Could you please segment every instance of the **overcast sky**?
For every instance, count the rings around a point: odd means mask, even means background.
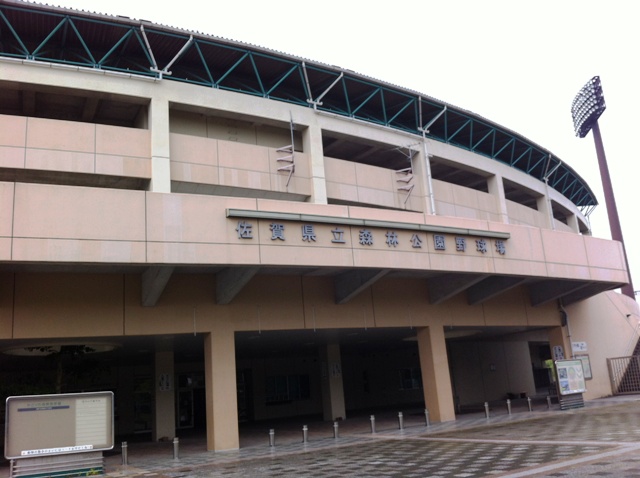
[[[375,4],[369,0],[326,0],[315,2],[285,0],[224,2],[217,0],[183,0],[176,2],[128,0],[61,0],[50,4],[113,15],[122,15],[253,44],[312,60],[334,65],[420,92],[476,113],[519,133],[551,151],[585,178],[601,204],[590,217],[594,236],[609,238],[610,233],[592,134],[583,139],[575,138],[570,111],[571,103],[578,90],[593,76],[601,76],[607,108],[599,122],[611,175],[635,288],[640,290],[640,225],[637,218],[634,191],[638,190],[639,156],[634,138],[638,137],[640,102],[637,71],[640,60],[640,32],[635,2],[580,0],[539,0],[535,2],[464,0],[459,1],[399,0]]]

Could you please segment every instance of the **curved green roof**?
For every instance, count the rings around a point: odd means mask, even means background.
[[[427,137],[500,161],[541,180],[550,172],[548,184],[581,208],[589,209],[599,204],[589,186],[575,171],[550,152],[520,135],[473,113],[420,93],[389,84],[340,68],[302,59],[255,46],[147,22],[17,1],[0,5],[0,57],[55,63],[164,79],[231,91],[286,102],[372,123],[422,136],[424,130]]]

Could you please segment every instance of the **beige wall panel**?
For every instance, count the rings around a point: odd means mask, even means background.
[[[218,141],[218,159],[220,167],[235,170],[245,170],[249,172],[260,173],[269,173],[270,167],[269,149],[265,147],[227,141]]]
[[[295,266],[305,264],[327,267],[353,267],[354,258],[350,249],[342,248],[284,245],[260,246],[260,255],[259,260],[262,265],[283,265]]]
[[[105,155],[97,154],[95,158],[95,172],[99,174],[139,178],[151,179],[151,160],[147,158]]]
[[[221,185],[240,188],[246,188],[258,190],[271,190],[271,177],[268,173],[238,169],[219,167],[219,181]]]
[[[247,198],[230,198],[210,196],[198,196],[186,194],[165,194],[147,193],[147,209],[146,213],[147,227],[147,237],[149,242],[222,243],[240,244],[237,240],[237,234],[235,230],[239,220],[226,219],[225,208],[255,209],[256,200]],[[255,233],[258,229],[254,224],[254,237],[259,237]]]
[[[444,202],[450,204],[454,204],[455,200],[454,191],[455,185],[442,181],[433,179],[432,182],[434,195],[436,200]]]
[[[32,184],[23,184],[17,183],[16,187],[14,236],[26,238],[46,238],[124,241],[143,241],[145,237],[144,225],[145,221],[144,192],[134,191]]]
[[[96,143],[95,148],[96,153],[115,156],[150,158],[151,154],[151,138],[150,131],[145,129],[139,129],[97,124],[95,128]]]
[[[473,254],[464,253],[459,255],[440,253],[431,255],[430,259],[431,269],[438,271],[452,271],[476,273],[495,273],[495,265],[491,258],[484,257]]]
[[[12,239],[0,237],[0,260],[4,261],[8,261],[12,259]]]
[[[588,265],[588,258],[584,240],[581,235],[558,232],[544,229],[540,231],[545,252],[546,260],[551,263],[581,265]]]
[[[586,382],[587,391],[584,395],[586,399],[591,399],[612,394],[607,366],[606,358],[622,357],[631,355],[638,338],[638,332],[640,328],[640,310],[637,302],[621,294],[611,291],[596,296],[566,308],[571,331],[571,341],[576,342],[586,342],[587,346],[586,354],[590,357],[593,379]]]
[[[485,193],[480,191],[476,191],[476,202],[478,209],[491,213],[497,214],[498,212],[497,198],[489,193]]]
[[[138,273],[125,276],[125,299],[124,310],[125,318],[124,335],[156,335],[176,333],[197,333],[210,331],[212,318],[218,319],[218,310],[224,318],[227,314],[225,310],[215,306],[215,283],[214,276],[209,274],[176,274],[172,275],[163,293],[155,306],[151,307],[142,307],[141,302],[141,277]]]
[[[496,298],[488,300],[482,303],[485,319],[486,326],[527,326],[528,324],[526,309],[526,304],[530,299],[528,293],[525,289],[519,287],[508,291]]]
[[[123,276],[116,274],[68,274],[63,276],[53,273],[40,274],[15,274],[15,305],[14,338],[69,337],[92,337],[121,335],[123,330]]]
[[[171,109],[170,114],[170,129],[171,133],[175,133],[194,136],[203,137],[207,137],[207,120],[204,115],[196,113],[190,113]]]
[[[304,304],[302,298],[302,281],[300,277],[292,276],[279,276],[257,275],[245,286],[229,306],[220,306],[232,308],[229,314],[233,314],[235,307],[249,305],[253,310],[253,315],[258,319],[258,329],[267,330],[286,330],[301,329],[305,327]],[[229,324],[237,330],[234,321]]]
[[[356,163],[355,166],[355,173],[358,186],[362,188],[377,189],[389,191],[395,189],[394,172],[384,168],[372,166],[364,164]]]
[[[352,206],[350,209],[350,216],[359,218],[386,221],[417,223],[421,223],[425,221],[425,214],[408,211],[398,211],[377,209],[373,208]],[[427,222],[431,219],[439,222],[447,220],[443,218],[436,218],[432,216],[428,216]],[[382,231],[383,235],[386,231]]]
[[[14,299],[14,273],[4,272],[0,274],[0,284],[3,284],[0,288],[0,339],[12,339],[13,331]],[[2,246],[2,241],[0,241],[0,249]]]
[[[546,227],[546,219],[543,214],[536,210],[509,200],[506,200],[507,208],[509,219],[512,224],[524,224],[536,227]]]
[[[371,295],[374,305],[374,311],[377,327],[410,327],[432,325],[429,315],[431,307],[428,302],[427,284],[424,280],[401,279],[387,279],[383,278],[371,286]]]
[[[455,216],[460,217],[481,220],[487,220],[486,216],[484,212],[475,208],[468,207],[461,205],[457,204],[455,207]]]
[[[291,144],[291,129],[279,128],[266,125],[261,125],[255,128],[256,136],[256,143],[260,145],[272,148],[282,148]],[[301,147],[301,141],[299,144],[294,137],[294,145],[296,148]]]
[[[469,306],[466,293],[462,293],[457,295],[440,306],[446,308],[448,316],[448,318],[441,323],[446,326],[483,326],[485,323],[485,315],[482,305],[477,305]]]
[[[6,146],[24,148],[26,144],[27,117],[4,115],[0,115],[0,146]]]
[[[392,190],[369,189],[371,188],[358,187],[358,200],[360,203],[376,205],[386,207],[395,207],[397,202],[396,192]]]
[[[626,269],[623,250],[621,243],[614,241],[588,236],[582,236],[584,241],[585,246],[587,253],[589,265],[596,268],[617,269],[622,270]]]
[[[556,326],[560,325],[560,316],[558,312],[558,304],[554,301],[539,306],[533,307],[530,303],[530,301],[525,301],[528,325],[533,326],[547,325],[550,326]]]
[[[147,247],[147,262],[152,263],[183,264],[224,264],[251,265],[260,263],[260,249],[257,244],[253,245],[243,244],[235,245],[220,243],[203,244],[182,242],[178,243],[166,242],[160,243],[149,243]]]
[[[305,328],[310,329],[341,328],[365,328],[374,326],[374,316],[370,291],[365,291],[344,304],[335,304],[335,297],[334,280],[329,277],[303,277],[303,297],[305,324]]]
[[[218,141],[214,139],[204,138],[172,133],[170,136],[170,143],[171,158],[172,162],[176,162],[197,164],[214,167],[218,167]]]
[[[14,197],[15,183],[7,182],[0,182],[0,237],[11,237],[13,230]]]
[[[591,270],[586,266],[578,266],[567,264],[556,264],[548,263],[547,265],[548,277],[567,278],[582,280],[587,280],[591,279]]]
[[[27,139],[26,144],[27,148],[42,149],[91,153],[95,153],[95,148],[96,134],[95,136],[96,125],[87,123],[37,118],[28,118],[27,127]]]
[[[26,154],[25,148],[21,148],[8,146],[0,146],[0,168],[12,168],[21,169],[25,168]]]
[[[61,171],[79,173],[95,173],[95,155],[92,153],[38,149],[27,149],[25,157],[25,168],[32,169],[52,171]]]
[[[616,283],[628,283],[628,276],[627,272],[623,270],[619,271],[615,271],[610,269],[603,269],[591,268],[590,271],[592,280],[609,282]]]
[[[253,123],[243,121],[224,118],[212,117],[207,117],[207,137],[252,145],[256,145],[257,141],[256,128]],[[255,108],[255,96],[250,103]],[[289,144],[290,140],[283,144]],[[256,109],[251,112],[254,113]]]
[[[324,157],[325,173],[325,177],[328,182],[330,181],[350,185],[357,185],[356,167],[356,163],[351,162],[328,157]]]
[[[13,261],[38,261],[49,262],[53,261],[95,263],[145,263],[145,245],[143,241],[135,242],[118,240],[111,241],[91,240],[52,239],[44,238],[13,238]]]
[[[266,199],[257,199],[255,205],[250,209],[256,209],[262,211],[282,212],[304,214],[344,217],[346,218],[350,216],[348,207],[339,205],[313,204],[298,202],[281,201]],[[237,206],[229,206],[232,207],[239,207]]]
[[[173,181],[215,185],[219,184],[218,167],[216,166],[211,166],[178,162],[172,160],[170,164],[172,182]]]
[[[436,201],[435,206],[437,213],[439,217],[445,216],[454,217],[456,216],[456,206],[453,204],[440,201]]]
[[[312,193],[312,183],[310,179],[302,177],[292,176],[290,180],[288,178],[288,173],[280,172],[277,174],[271,176],[271,190],[286,193],[301,195],[309,197]]]
[[[354,265],[357,267],[367,267],[397,269],[422,270],[428,270],[433,267],[428,254],[418,254],[406,252],[396,251],[353,249],[353,255]]]
[[[327,181],[326,183],[327,193],[327,197],[334,200],[353,202],[359,202],[358,194],[358,190],[357,186],[353,185],[349,185]]]
[[[497,257],[493,259],[494,269],[498,274],[513,275],[519,276],[528,275],[541,277],[545,277],[547,274],[547,269],[544,262],[537,262],[517,259],[513,260],[507,258]]]

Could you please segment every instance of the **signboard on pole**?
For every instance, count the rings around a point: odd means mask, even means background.
[[[7,397],[6,405],[5,442],[5,458],[11,459],[106,450],[112,449],[114,445],[113,392],[93,392],[89,393]]]

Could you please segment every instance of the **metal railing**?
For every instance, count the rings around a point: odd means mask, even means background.
[[[612,391],[613,395],[631,394],[640,393],[640,356],[634,354],[634,356],[611,358],[607,359],[607,363]]]

